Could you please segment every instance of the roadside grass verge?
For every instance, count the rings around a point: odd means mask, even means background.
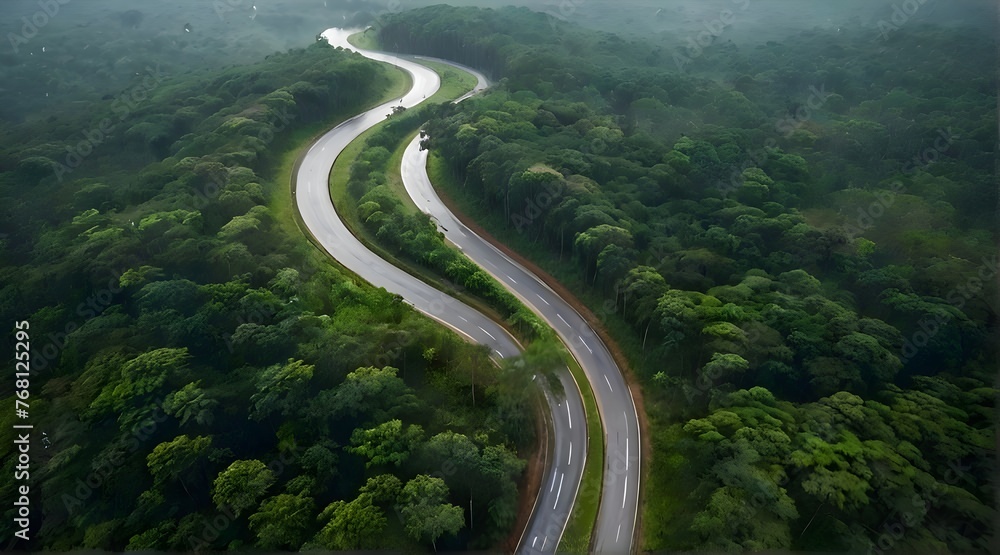
[[[473,75],[467,72],[458,70],[446,64],[430,61],[421,60],[417,62],[434,70],[441,77],[441,87],[436,93],[419,106],[422,107],[440,103],[449,102],[463,95],[471,90],[477,85],[478,81]],[[405,210],[409,213],[415,213],[419,210],[407,193],[401,175],[401,163],[406,148],[416,133],[414,132],[406,137],[393,152],[385,171],[389,187],[402,203]]]
[[[377,38],[377,33],[374,29],[370,32],[359,32],[349,36],[347,40],[350,44],[358,48],[369,50],[380,50],[381,48]]]
[[[414,61],[428,67],[436,72],[441,78],[441,87],[438,92],[429,99],[429,103],[443,102],[455,100],[471,90],[477,85],[478,81],[476,77],[470,73],[458,69],[446,64],[429,60],[419,59]]]
[[[427,103],[445,102],[453,100],[472,90],[478,82],[477,78],[469,73],[440,62],[421,59],[412,60],[433,70],[441,77],[441,87],[438,92],[429,99]],[[378,41],[376,33],[372,32],[358,32],[348,37],[347,41],[352,45],[358,48],[367,50],[380,51],[381,47]]]
[[[596,401],[589,381],[582,368],[568,351],[564,351],[564,358],[581,391],[587,420],[588,436],[588,449],[579,491],[569,520],[558,550],[563,552],[584,554],[588,553],[601,498],[604,462],[604,435],[597,409]]]
[[[388,186],[393,193],[402,204],[402,208],[409,214],[414,214],[418,212],[418,208],[410,197],[406,190],[401,174],[401,167],[403,156],[408,145],[415,134],[407,134],[405,138],[392,153],[386,168],[384,168]],[[357,203],[353,198],[352,202]]]
[[[460,285],[452,283],[431,269],[396,255],[385,248],[371,231],[361,221],[358,215],[357,200],[348,191],[348,184],[351,165],[365,148],[367,139],[380,130],[388,122],[383,122],[368,130],[348,145],[338,158],[331,172],[329,183],[331,195],[339,215],[353,235],[359,239],[367,248],[389,262],[417,278],[471,306],[501,324],[516,337],[521,336],[495,307],[479,297],[466,293]],[[391,182],[389,186],[409,210],[416,212],[416,208],[405,192],[398,169],[395,173],[395,179],[391,179],[388,167],[374,169],[383,170]],[[392,163],[399,164],[405,144],[396,149],[395,154],[386,164]],[[500,288],[500,284],[496,282],[495,287]]]

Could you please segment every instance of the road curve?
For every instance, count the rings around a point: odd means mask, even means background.
[[[554,433],[547,446],[549,450],[546,468],[546,480],[533,508],[532,517],[521,536],[516,552],[529,554],[555,552],[564,532],[578,493],[589,444],[581,391],[567,367],[558,375],[562,391],[569,391],[572,395],[555,401],[549,400],[551,412],[557,416],[552,422]],[[485,75],[473,68],[444,59],[425,56],[412,56],[413,59],[434,61],[466,71],[476,77],[477,83],[472,90],[452,102],[459,103],[477,94],[489,86],[489,82]],[[403,168],[402,173],[404,184],[411,183],[412,168]],[[417,150],[420,137],[416,135],[406,151]],[[559,501],[565,480],[568,505]],[[446,208],[439,202],[438,213],[447,212]],[[427,178],[425,168],[423,174],[428,188],[433,191]],[[407,186],[408,192],[415,203],[416,198]],[[574,428],[572,424],[574,417],[579,424]],[[483,267],[482,260],[472,259]],[[565,418],[561,411],[565,408]],[[497,279],[497,274],[490,272]],[[552,510],[546,509],[551,504]]]
[[[640,431],[634,401],[620,370],[604,343],[580,314],[532,273],[467,228],[444,204],[437,195],[426,173],[427,150],[420,151],[419,136],[413,139],[404,152],[402,163],[402,176],[407,192],[418,207],[432,216],[449,241],[455,244],[470,258],[490,273],[555,330],[585,371],[593,389],[605,432],[605,463],[603,485],[593,547],[596,553],[630,553],[634,540],[640,480]]]
[[[337,213],[329,193],[329,175],[336,159],[346,146],[366,130],[382,121],[394,106],[414,107],[439,89],[441,83],[436,73],[426,67],[390,53],[361,51],[348,43],[346,39],[355,30],[329,29],[321,35],[332,45],[358,51],[364,56],[400,67],[412,76],[413,86],[401,99],[388,102],[345,121],[320,137],[307,151],[293,177],[292,188],[296,206],[304,224],[316,242],[344,266],[368,282],[400,296],[409,304],[475,342],[489,346],[496,357],[502,358],[516,355],[521,351],[517,341],[498,324],[465,304],[419,280],[371,252],[349,231]],[[521,542],[520,551],[544,553],[555,552],[573,508],[582,475],[586,435],[585,413],[575,385],[568,371],[560,374],[566,396],[557,399],[545,391],[553,433],[546,448],[547,462],[546,477],[554,471],[552,484],[543,483]]]

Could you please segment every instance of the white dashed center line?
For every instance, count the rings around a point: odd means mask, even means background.
[[[489,332],[483,328],[484,327],[479,326],[479,329],[483,331],[485,333],[495,341],[496,341],[496,338]]]
[[[610,383],[610,382],[606,374],[605,373],[604,378],[609,388],[613,393],[613,388]]]
[[[565,476],[565,474],[561,474],[560,476],[560,480],[559,487],[557,491],[557,494],[556,499],[553,506],[553,510],[555,509],[558,504],[559,498],[561,494],[561,489],[563,484],[563,480]]]

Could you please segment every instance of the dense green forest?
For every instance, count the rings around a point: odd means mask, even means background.
[[[642,526],[645,550],[847,550],[859,552],[985,552],[994,546],[995,378],[997,356],[996,89],[995,40],[967,27],[912,22],[887,34],[876,23],[819,27],[755,45],[717,44],[703,52],[658,49],[642,41],[575,27],[523,9],[479,10],[439,6],[391,16],[379,29],[379,41],[402,51],[445,57],[489,71],[500,83],[489,92],[443,112],[429,122],[432,176],[471,217],[577,291],[623,347],[644,390],[654,456],[648,463]]]
[[[892,7],[854,1],[790,10],[780,2],[728,0],[665,5],[654,0],[572,0],[529,9],[399,9],[429,2],[253,2],[191,0],[135,6],[111,0],[65,3],[33,31],[23,21],[41,10],[38,0],[9,0],[0,85],[0,318],[31,323],[32,517],[30,550],[462,550],[503,548],[519,511],[517,488],[536,429],[531,372],[522,363],[497,367],[478,349],[332,264],[296,228],[287,183],[297,152],[316,133],[402,90],[400,73],[310,40],[326,26],[374,23],[384,47],[453,59],[486,71],[500,82],[481,98],[407,113],[373,136],[350,172],[349,187],[367,227],[392,252],[480,296],[524,336],[545,336],[536,318],[444,242],[427,218],[409,213],[385,186],[389,152],[428,119],[431,176],[466,213],[577,292],[621,347],[643,392],[652,458],[644,461],[641,549],[660,551],[994,552],[997,323],[996,46],[972,0],[922,4],[913,19],[893,20]],[[0,381],[3,473],[15,475],[14,379]],[[720,8],[731,9],[738,24],[713,28]],[[7,504],[0,532],[13,536],[15,509]],[[14,481],[0,480],[0,499],[16,499]]]
[[[3,216],[0,316],[4,322],[29,321],[31,341],[32,511],[31,549],[177,550],[394,548],[420,550],[486,548],[505,540],[518,514],[518,482],[526,463],[518,456],[534,442],[536,401],[524,365],[495,366],[486,352],[411,310],[399,297],[370,287],[338,269],[305,239],[293,222],[287,181],[293,160],[310,135],[399,92],[402,75],[359,56],[318,43],[222,71],[137,75],[129,87],[134,103],[102,101],[44,119],[30,118],[8,128],[0,145],[0,205]],[[3,473],[13,475],[14,380],[2,384]],[[0,531],[12,538],[14,509],[8,505]],[[15,500],[14,481],[2,481],[0,497]]]

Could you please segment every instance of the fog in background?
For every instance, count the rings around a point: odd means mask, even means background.
[[[422,0],[377,1],[349,0],[180,0],[169,2],[136,2],[119,0],[10,0],[0,3],[0,26],[4,39],[0,46],[0,121],[11,123],[77,109],[127,88],[137,77],[155,67],[167,74],[204,70],[256,61],[273,52],[306,46],[326,27],[371,24],[379,14],[442,3]],[[715,30],[707,49],[729,40],[741,46],[771,40],[816,27],[877,26],[908,10],[906,25],[923,22],[952,25],[970,25],[985,33],[993,33],[996,26],[995,4],[987,0],[855,0],[822,1],[780,0],[629,0],[554,0],[539,2],[499,0],[452,0],[451,5],[495,7],[514,4],[547,13],[554,24],[560,21],[642,38],[667,51],[675,51]]]

